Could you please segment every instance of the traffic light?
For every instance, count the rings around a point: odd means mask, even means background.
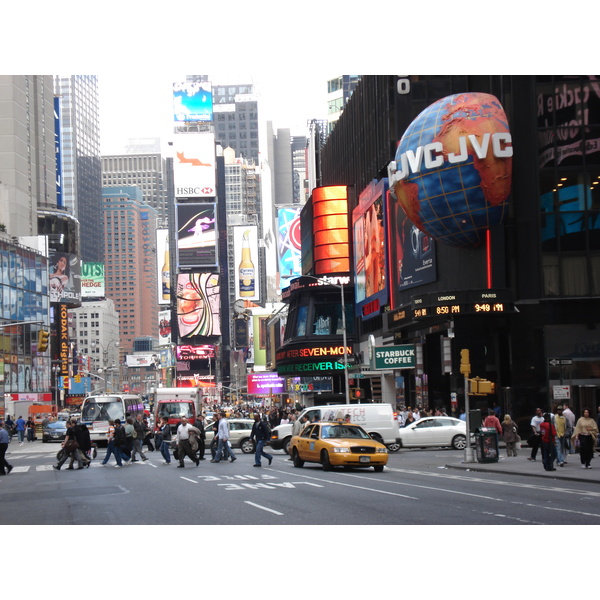
[[[38,333],[38,339],[37,350],[39,354],[46,351],[48,347],[49,341],[49,332],[42,329]]]
[[[495,385],[493,382],[486,380],[480,380],[478,385],[479,389],[479,394],[493,394],[495,391]]]
[[[468,377],[471,369],[470,360],[469,349],[462,349],[460,352],[461,356],[460,373]]]
[[[360,388],[351,388],[350,391],[350,396],[352,399],[359,400],[363,398],[364,398],[364,391]]]
[[[473,379],[469,379],[469,393],[473,395],[486,395],[495,393],[495,384],[489,380],[481,379],[477,377]]]

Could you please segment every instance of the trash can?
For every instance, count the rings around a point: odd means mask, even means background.
[[[477,461],[481,463],[486,463],[497,462],[499,457],[498,438],[498,434],[495,428],[489,428],[481,427],[475,432],[476,454]]]

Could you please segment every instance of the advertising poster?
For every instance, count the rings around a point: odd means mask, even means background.
[[[281,207],[278,212],[278,250],[280,281],[280,289],[288,287],[290,280],[301,275],[301,248],[300,215],[301,209],[298,207]]]
[[[212,86],[212,82],[182,82],[173,84],[173,113],[175,122],[211,122],[213,119],[213,109]]]
[[[156,233],[157,279],[158,283],[158,305],[167,305],[170,303],[171,286],[170,260],[168,232],[169,233],[168,229],[158,229]]]
[[[188,133],[173,135],[174,157],[173,167],[174,171],[175,193],[175,198],[203,198],[216,196],[216,175],[215,152],[215,141],[214,134],[208,133]]]
[[[81,300],[81,270],[79,257],[74,254],[70,254],[51,250],[49,260],[49,271],[50,303],[78,304]]]
[[[220,310],[220,278],[218,273],[192,273],[188,274],[178,274],[177,283],[177,313],[179,336],[184,339],[202,336],[221,336]]]
[[[400,306],[398,295],[400,291],[435,281],[437,276],[435,257],[435,241],[417,228],[407,216],[399,202],[388,193],[387,211],[388,219],[388,251],[391,306],[392,310]]]
[[[82,263],[81,272],[81,294],[82,298],[103,298],[105,295],[105,272],[104,263],[92,262]]]
[[[216,242],[217,238],[216,205],[212,203],[198,204],[176,204],[177,230],[177,248],[178,254],[177,261],[178,267],[213,267],[218,265]]]
[[[159,330],[159,346],[167,345],[171,343],[171,314],[170,310],[162,310],[158,312]]]
[[[235,295],[236,299],[248,300],[258,300],[260,297],[260,288],[259,284],[260,280],[258,267],[259,263],[258,258],[258,229],[256,225],[233,226],[234,252],[235,284]]]
[[[356,314],[365,317],[378,315],[380,307],[387,303],[388,298],[386,273],[387,267],[385,245],[386,235],[384,220],[385,206],[384,201],[387,191],[387,180],[370,184],[361,194],[358,205],[353,212],[353,220],[354,258],[356,278]],[[365,314],[364,306],[374,301],[376,308],[369,313]]]

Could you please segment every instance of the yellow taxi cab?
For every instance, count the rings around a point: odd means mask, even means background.
[[[336,466],[353,467],[360,468],[373,467],[375,471],[381,472],[388,461],[388,450],[385,445],[371,438],[360,426],[343,421],[331,421],[314,423],[306,425],[300,434],[292,437],[289,447],[294,466],[298,468],[303,467],[304,462],[311,462],[320,463],[324,470],[330,470]]]

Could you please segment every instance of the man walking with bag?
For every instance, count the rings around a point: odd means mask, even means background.
[[[184,459],[186,455],[198,466],[200,461],[196,456],[195,452],[192,446],[192,437],[195,435],[199,437],[200,431],[188,423],[186,417],[182,417],[181,422],[177,429],[176,439],[177,441],[177,457],[180,463],[177,468],[184,468]]]

